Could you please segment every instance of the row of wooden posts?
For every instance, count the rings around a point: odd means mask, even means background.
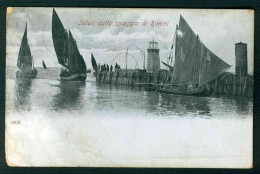
[[[248,75],[246,76],[238,76],[234,74],[229,73],[225,73],[219,77],[211,82],[209,83],[214,86],[214,93],[219,94],[223,94],[235,96],[253,96],[253,76]]]
[[[98,82],[112,84],[120,85],[143,86],[148,83],[155,84],[165,84],[170,81],[171,76],[171,72],[166,70],[160,70],[156,72],[152,73],[146,73],[145,71],[141,70],[124,69],[120,69],[115,72],[99,72],[96,77]],[[253,94],[253,77],[249,75],[240,77],[234,74],[226,72],[217,78],[213,80],[209,83],[213,88],[215,94],[227,95],[238,96],[246,96],[251,97]]]

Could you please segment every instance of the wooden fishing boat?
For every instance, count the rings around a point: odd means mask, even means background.
[[[180,16],[179,24],[176,27],[173,43],[170,49],[174,49],[175,55],[174,68],[172,73],[172,77],[169,83],[162,86],[163,87],[158,87],[158,91],[161,92],[172,94],[189,95],[200,96],[211,95],[212,91],[211,87],[209,87],[208,83],[216,78],[227,70],[227,69],[232,67],[217,56],[212,52],[203,44],[198,35],[196,35],[188,24],[182,16]]]
[[[195,96],[206,96],[211,95],[213,90],[212,89],[211,90],[209,86],[205,85],[204,86],[197,88],[193,90],[187,91],[189,90],[184,91],[168,88],[163,87],[159,87],[158,86],[157,91],[170,94],[184,95]]]
[[[64,29],[63,25],[57,14],[55,10],[53,8],[52,23],[52,34],[53,42],[58,61],[63,67],[61,70],[60,77],[61,80],[70,81],[85,81],[87,77],[86,70],[86,65],[84,60],[81,54],[80,53],[75,40],[72,35],[71,31],[69,30]]]
[[[18,56],[17,65],[17,66],[19,69],[16,73],[16,78],[36,78],[37,76],[38,71],[34,68],[33,59],[28,42],[27,35],[27,22],[26,24],[25,31],[23,36],[19,52]]]
[[[145,90],[148,91],[155,91],[156,90],[156,86],[152,84],[149,84],[145,86]]]

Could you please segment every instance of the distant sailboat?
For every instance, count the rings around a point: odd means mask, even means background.
[[[30,49],[27,38],[27,22],[26,24],[25,31],[23,36],[19,52],[18,56],[17,65],[17,66],[19,69],[16,73],[16,77],[19,78],[36,78],[38,72],[37,71],[34,67],[33,62],[33,57],[32,57]]]
[[[71,33],[70,30],[68,30],[64,29],[63,25],[57,14],[55,10],[53,8],[52,23],[52,36],[55,50],[59,64],[60,64],[65,68],[62,68],[60,76],[61,80],[74,81],[85,81],[87,77],[86,72],[86,65],[84,60],[78,49],[76,42]]]
[[[97,71],[97,64],[93,54],[91,52],[91,60],[92,66],[95,71]]]
[[[47,67],[44,61],[42,61],[42,62],[44,69],[47,69]]]
[[[93,73],[95,77],[97,75],[98,67],[95,59],[93,54],[91,52],[91,60],[92,66],[95,72]]]
[[[209,95],[212,91],[208,83],[216,78],[220,75],[224,73],[231,66],[225,62],[208,49],[201,41],[198,35],[196,35],[182,16],[180,16],[179,26],[177,24],[175,35],[175,58],[174,69],[172,77],[170,84],[166,84],[162,87],[157,88],[159,92],[174,94],[189,95],[199,95],[197,96]],[[173,48],[174,43],[171,47]]]

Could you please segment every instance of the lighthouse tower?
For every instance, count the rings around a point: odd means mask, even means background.
[[[240,42],[241,43],[236,43],[235,46],[236,65],[236,74],[241,77],[242,76],[247,76],[248,72],[247,55],[247,44]]]
[[[148,53],[147,58],[147,72],[150,73],[155,72],[153,71],[158,71],[160,68],[160,59],[158,46],[158,42],[155,42],[154,40],[150,42],[149,43],[149,48],[147,50]]]

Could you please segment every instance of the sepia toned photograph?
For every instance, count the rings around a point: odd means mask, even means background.
[[[6,161],[9,166],[16,167],[130,167],[175,168],[252,168],[253,162],[253,100],[254,78],[254,11],[249,9],[177,9],[129,8],[69,8],[25,7],[8,7],[6,27],[6,60],[5,143]]]

